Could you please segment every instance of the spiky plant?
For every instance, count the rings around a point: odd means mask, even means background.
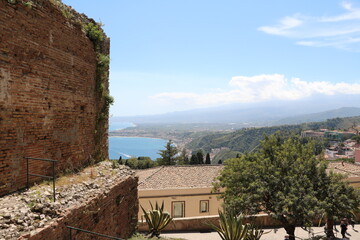
[[[242,218],[241,216],[237,216],[231,213],[226,214],[219,211],[219,224],[220,226],[218,227],[212,224],[208,224],[216,231],[217,231],[222,240],[246,240],[248,233],[248,225],[242,225]]]
[[[155,207],[155,209],[150,201],[151,209],[151,210],[147,211],[141,206],[144,216],[149,228],[149,233],[150,237],[155,237],[153,236],[159,237],[161,231],[173,220],[168,212],[164,211],[164,203],[163,201],[160,207],[156,201]]]
[[[264,233],[264,230],[260,228],[253,225],[249,225],[249,227],[246,240],[260,240],[261,236],[267,233]]]

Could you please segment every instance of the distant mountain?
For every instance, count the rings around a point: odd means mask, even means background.
[[[237,123],[239,127],[260,126],[268,126],[317,121],[321,121],[329,118],[353,116],[360,115],[360,108],[357,107],[360,100],[360,95],[345,95],[334,98],[333,96],[325,96],[294,101],[274,101],[257,103],[235,104],[217,107],[189,110],[156,115],[151,115],[124,117],[112,117],[110,121],[117,122],[132,122],[140,124],[143,123],[178,123],[182,124],[191,123]]]
[[[341,118],[347,117],[360,116],[360,108],[352,107],[345,107],[333,110],[332,110],[316,113],[300,115],[281,119],[278,121],[274,122],[275,125],[292,124],[297,124],[309,122],[316,122],[323,121],[328,119],[340,117]]]
[[[273,134],[280,131],[282,136],[288,136],[294,134],[300,134],[301,131],[310,129],[314,130],[321,129],[349,129],[355,125],[360,127],[360,116],[355,117],[337,118],[329,119],[322,122],[316,122],[293,125],[285,125],[268,127],[248,128],[244,128],[233,132],[227,133],[220,132],[218,133],[211,133],[199,135],[200,136],[195,138],[185,146],[189,149],[194,150],[202,149],[206,152],[209,152],[213,149],[222,148],[226,147],[230,150],[227,152],[235,151],[245,153],[252,151],[258,147],[261,140],[263,140],[264,136]]]

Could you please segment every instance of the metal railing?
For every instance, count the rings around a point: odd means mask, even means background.
[[[106,235],[94,232],[93,232],[86,230],[78,228],[77,228],[70,226],[66,226],[69,230],[69,232],[70,240],[72,240],[72,230],[74,230],[90,234],[97,236],[98,236],[110,239],[121,240],[125,240],[120,238],[119,238]]]
[[[55,178],[56,180],[55,173],[55,163],[59,162],[57,160],[45,159],[39,158],[25,157],[26,161],[26,182],[27,180],[26,186],[28,190],[30,186],[29,177],[30,176],[42,177],[43,178],[52,179],[53,185],[53,201],[55,202],[56,197],[55,196]],[[32,173],[29,173],[29,160],[36,160],[41,161],[52,162],[52,176],[49,176]]]

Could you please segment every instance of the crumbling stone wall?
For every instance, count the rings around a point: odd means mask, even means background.
[[[97,91],[97,53],[94,49],[94,45],[82,30],[81,23],[75,23],[69,20],[64,12],[53,4],[57,0],[32,0],[31,6],[20,0],[14,1],[0,0],[0,196],[16,190],[25,186],[26,178],[25,172],[26,168],[24,157],[32,157],[53,159],[59,161],[56,168],[57,174],[66,170],[72,170],[108,157],[107,132],[107,114],[102,114],[104,101]],[[30,161],[30,172],[45,175],[50,174],[51,166],[48,162]],[[105,45],[102,49],[103,53],[109,53],[109,42],[106,38]],[[108,89],[108,81],[100,87]],[[102,115],[101,127],[98,119]],[[84,19],[84,14],[78,17]],[[37,179],[31,178],[32,182]]]
[[[25,240],[66,240],[70,239],[70,230],[65,226],[70,226],[110,236],[118,237],[126,239],[132,235],[136,229],[137,223],[138,201],[137,196],[137,179],[135,176],[131,176],[111,188],[110,191],[96,196],[88,201],[80,203],[68,209],[66,214],[54,221],[51,225],[47,225],[21,237],[18,239]],[[93,239],[94,236],[90,234],[78,231],[72,230],[72,240],[76,240]]]

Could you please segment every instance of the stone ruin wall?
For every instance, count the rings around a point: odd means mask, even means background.
[[[23,157],[31,157],[53,159],[59,161],[56,167],[57,174],[69,170],[78,169],[93,162],[99,161],[99,154],[103,158],[108,158],[107,116],[105,116],[104,124],[99,128],[97,119],[103,102],[96,89],[96,75],[97,55],[94,49],[94,45],[82,30],[81,24],[75,24],[65,17],[62,11],[51,3],[57,0],[32,0],[32,6],[26,6],[22,0],[13,1],[7,0],[0,0],[0,196],[24,187],[26,182],[26,162]],[[30,161],[30,172],[49,176],[51,172],[51,164],[47,162]],[[104,52],[109,54],[109,42],[107,38],[103,48]],[[108,90],[108,81],[104,86]],[[31,181],[40,180],[31,177]],[[79,14],[80,18],[86,18]]]
[[[111,188],[110,192],[105,192],[92,199],[85,203],[78,204],[73,207],[68,209],[66,214],[59,218],[51,224],[18,238],[20,240],[66,240],[70,239],[70,230],[65,226],[71,226],[110,236],[123,238],[125,239],[131,236],[134,232],[137,226],[138,201],[137,196],[137,178],[133,175],[128,177],[119,184]],[[72,240],[96,239],[100,239],[90,234],[78,231],[72,230]]]

